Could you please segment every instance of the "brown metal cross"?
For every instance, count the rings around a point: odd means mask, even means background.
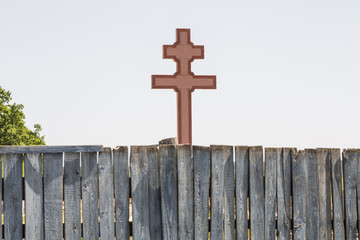
[[[177,65],[177,71],[172,75],[152,75],[152,89],[174,89],[177,93],[177,126],[178,144],[192,144],[192,128],[191,105],[191,93],[196,89],[216,89],[216,76],[208,76],[206,75],[196,76],[191,71],[191,62],[195,59],[204,59],[204,46],[195,46],[190,40],[190,29],[176,29],[176,42],[172,45],[163,45],[163,59],[173,59]]]

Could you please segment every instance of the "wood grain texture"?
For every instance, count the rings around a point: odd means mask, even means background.
[[[160,173],[161,195],[161,201],[162,223],[163,239],[170,240],[178,240],[178,214],[177,209],[178,205],[177,182],[177,170],[176,151],[174,145],[160,145]]]
[[[80,153],[64,153],[64,161],[65,159],[64,168],[64,184],[65,218],[65,239],[81,239],[81,230],[80,207]]]
[[[214,239],[233,239],[235,238],[234,225],[234,169],[233,150],[232,146],[219,146],[213,145],[211,148],[211,172],[212,170],[211,179],[212,179],[211,186],[212,186],[211,193],[211,238]]]
[[[296,153],[296,149],[292,148],[283,148],[282,153],[280,158],[277,158],[277,166],[276,164],[277,172],[277,202],[278,206],[277,211],[277,234],[278,240],[286,240],[290,239],[291,225],[290,199],[291,194],[292,178],[292,167],[293,158]]]
[[[63,154],[61,153],[49,154],[51,153],[47,153],[43,155],[44,187],[44,214],[45,240],[63,240],[63,226],[62,222],[63,214],[62,210],[63,198]]]
[[[247,210],[248,206],[247,201],[249,187],[248,189],[249,180],[248,182],[249,174],[249,146],[235,146],[235,167],[236,189],[236,240],[248,240],[248,217]]]
[[[209,226],[208,222],[209,220],[209,202],[210,180],[210,147],[193,146],[194,170],[194,216],[195,220],[194,221],[195,226],[194,233],[196,240],[208,240]]]
[[[224,182],[225,186],[224,193],[224,239],[235,239],[235,228],[234,215],[235,211],[234,206],[235,201],[234,196],[235,190],[234,181],[235,183],[234,172],[233,146],[223,146],[222,155],[223,160],[224,158]]]
[[[161,228],[162,230],[161,211],[161,203],[160,180],[160,158],[158,146],[154,145],[152,146],[148,146],[146,150],[146,156],[148,160],[148,165],[149,187],[149,216],[151,220],[149,224],[150,232],[150,239],[157,239],[162,240],[162,233]]]
[[[150,239],[149,220],[149,194],[148,167],[148,163],[146,155],[146,146],[131,146],[130,160],[131,168],[131,192],[132,200],[133,230],[133,234],[134,240],[146,240]]]
[[[265,148],[265,159],[263,163],[262,147],[235,146],[235,163],[233,159],[233,148],[229,146],[193,147],[193,161],[191,157],[191,147],[186,145],[147,146],[131,147],[131,188],[133,212],[133,239],[209,239],[209,193],[211,180],[211,209],[210,234],[212,239],[253,239],[291,239],[291,221],[290,196],[293,192],[293,230],[292,239],[356,239],[358,235],[360,210],[360,184],[356,184],[360,178],[360,150],[348,149],[343,151],[343,161],[340,160],[340,149],[306,149],[297,153],[295,148]],[[81,170],[80,166],[80,153],[65,153],[65,170],[63,166],[63,153],[44,153],[42,162],[41,153],[6,154],[0,162],[4,161],[4,179],[0,179],[0,197],[3,193],[1,181],[4,181],[4,236],[0,230],[0,238],[20,239],[24,234],[27,239],[97,239],[104,234],[100,239],[113,239],[116,232],[116,239],[129,239],[131,226],[129,222],[129,171],[127,147],[119,147],[113,150],[113,159],[109,148],[103,149],[97,165],[97,153],[81,153]],[[22,156],[24,156],[25,185],[22,187]],[[80,221],[80,193],[82,193],[82,205],[83,227]],[[63,187],[65,195],[65,222],[63,226]],[[22,211],[25,206],[26,226],[22,225]],[[248,236],[248,208],[250,212],[250,236]],[[236,215],[236,233],[234,223],[234,211]],[[331,205],[333,210],[333,222],[331,222]],[[275,220],[277,205],[277,225]],[[43,163],[43,180],[41,169]]]
[[[345,209],[345,221],[346,239],[348,240],[352,239],[356,239],[357,231],[357,213],[355,209],[357,208],[357,204],[356,193],[357,189],[356,185],[357,177],[357,164],[358,152],[354,149],[347,149],[343,151],[343,158],[344,180],[344,187]]]
[[[251,236],[251,239],[264,239],[265,235],[264,228],[264,216],[265,218],[264,209],[265,209],[264,204],[264,191],[263,168],[263,150],[262,146],[249,147],[249,160],[250,164],[249,168],[250,178],[250,220],[251,228],[250,232]]]
[[[4,158],[4,200],[3,204],[4,210],[4,239],[22,239],[23,234],[22,221],[22,170],[22,154],[7,154]]]
[[[25,229],[25,235],[27,239],[33,239],[44,240],[44,226],[43,221],[44,217],[43,212],[43,190],[42,167],[42,156],[38,152],[33,154],[25,154],[24,162],[25,170],[25,211],[25,220],[26,224]]]
[[[306,216],[307,223],[307,229],[306,233],[307,235],[307,239],[319,239],[319,185],[318,168],[317,153],[315,149],[306,149],[306,158],[308,170],[307,176],[308,180],[308,189],[306,197],[307,201],[307,213],[306,211],[307,217]]]
[[[222,156],[222,150],[223,150],[222,146],[211,146],[211,224],[210,229],[211,239],[223,239],[224,231],[224,190],[225,186],[224,179],[224,160]]]
[[[129,176],[128,153],[128,147],[124,146],[119,146],[113,150],[113,162],[114,170],[113,172],[114,176],[115,198],[115,204],[116,232],[116,239],[119,240],[129,239],[130,232],[129,229]]]
[[[317,151],[318,168],[319,194],[319,240],[332,240],[331,208],[331,168],[330,149],[318,148]]]
[[[343,181],[342,167],[340,153],[340,149],[330,149],[331,167],[332,188],[333,208],[333,222],[334,220],[333,229],[333,234],[334,240],[341,240],[345,239],[344,218],[343,192],[343,188],[342,179]]]
[[[193,161],[191,157],[191,145],[177,145],[176,149],[177,151],[177,159],[178,181],[178,210],[179,239],[185,240],[188,239],[194,239],[194,205],[193,190],[194,192],[193,183]]]
[[[82,205],[83,227],[83,235],[84,239],[94,240],[99,238],[99,224],[98,215],[99,211],[98,206],[98,189],[99,191],[98,176],[97,153],[82,153],[81,156],[82,185]]]
[[[101,152],[104,146],[100,145],[94,145],[72,146],[41,146],[37,145],[35,146],[0,146],[0,154],[4,154],[31,153],[54,153],[73,152]]]
[[[357,166],[356,171],[357,172],[356,175],[357,181],[356,185],[357,191],[357,212],[358,216],[357,220],[358,228],[358,235],[360,231],[360,222],[359,218],[360,214],[360,171],[359,173],[360,165],[360,149],[356,149],[357,156],[356,157]]]
[[[99,210],[100,216],[100,236],[102,240],[114,240],[115,235],[114,222],[114,192],[113,177],[112,156],[112,152],[111,148],[104,148],[103,152],[99,153],[98,171],[99,173],[99,206],[100,212]]]
[[[266,148],[265,151],[265,239],[270,240],[275,240],[275,212],[276,194],[277,190],[276,185],[277,176],[276,173],[278,159],[282,159],[282,148]]]
[[[293,159],[292,167],[293,199],[293,240],[302,240],[306,239],[307,222],[306,205],[307,200],[303,198],[307,193],[307,168],[306,153],[304,150],[300,150]]]

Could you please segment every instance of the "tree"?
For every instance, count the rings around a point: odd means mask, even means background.
[[[41,136],[40,133],[42,129],[39,124],[34,124],[34,131],[28,129],[25,125],[25,116],[23,112],[24,106],[21,104],[11,103],[11,99],[12,100],[10,91],[7,91],[0,86],[0,145],[45,145],[44,136]]]

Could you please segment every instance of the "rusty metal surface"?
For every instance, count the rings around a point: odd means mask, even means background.
[[[152,75],[152,89],[174,89],[177,94],[177,128],[178,144],[192,144],[192,125],[191,102],[191,93],[196,89],[216,89],[216,76],[201,75],[197,76],[191,71],[191,62],[197,59],[204,59],[204,46],[194,45],[190,40],[190,29],[176,29],[176,42],[172,45],[163,45],[163,59],[172,59],[176,62],[177,70],[173,75]]]

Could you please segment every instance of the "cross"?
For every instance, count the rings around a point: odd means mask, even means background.
[[[174,89],[177,94],[177,136],[179,144],[192,144],[192,128],[191,105],[191,93],[196,89],[216,89],[216,76],[200,75],[195,75],[191,70],[191,62],[195,59],[204,59],[204,46],[195,46],[190,40],[190,29],[176,29],[176,42],[172,45],[163,45],[163,59],[172,59],[176,62],[177,70],[173,75],[152,75],[152,89]]]

